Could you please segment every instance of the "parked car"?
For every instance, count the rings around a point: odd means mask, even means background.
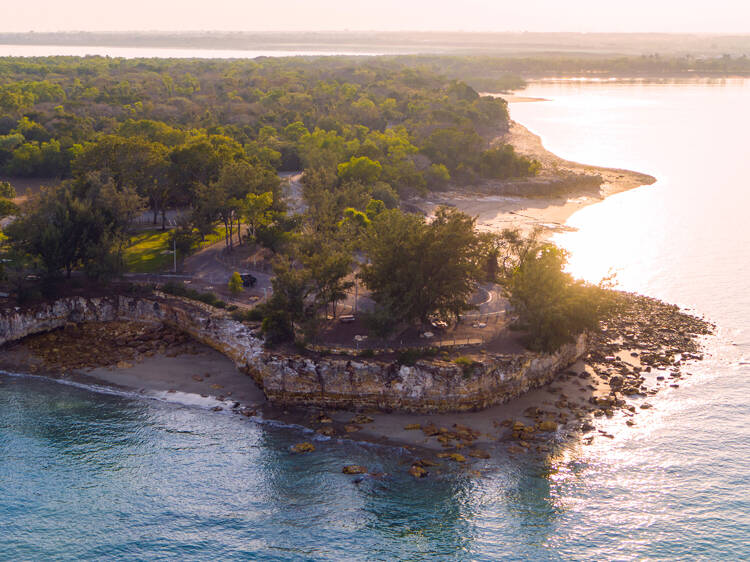
[[[244,274],[240,276],[242,280],[244,288],[245,287],[253,287],[257,282],[257,278],[250,274]]]

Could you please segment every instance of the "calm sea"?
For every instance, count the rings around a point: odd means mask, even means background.
[[[501,458],[479,466],[487,471],[481,479],[455,472],[417,482],[406,475],[402,451],[346,442],[318,442],[315,455],[292,456],[288,445],[310,437],[298,429],[263,425],[186,406],[104,394],[30,378],[3,377],[0,386],[0,560],[268,559],[274,560],[434,559],[457,560],[734,560],[750,558],[750,234],[749,84],[734,82],[721,85],[654,86],[536,85],[526,93],[553,101],[512,105],[513,116],[542,136],[550,149],[573,160],[640,170],[658,177],[657,184],[618,195],[578,212],[569,222],[580,230],[558,238],[572,253],[571,270],[592,279],[615,268],[622,286],[686,305],[716,321],[721,335],[708,342],[711,358],[688,369],[694,377],[654,398],[634,429],[613,420],[614,440],[603,439],[588,446],[573,443],[552,460],[553,470],[537,462]],[[355,483],[340,467],[353,462],[392,476]]]

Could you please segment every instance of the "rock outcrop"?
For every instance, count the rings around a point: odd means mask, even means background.
[[[586,352],[586,337],[581,335],[576,342],[564,345],[554,354],[490,355],[474,363],[469,371],[453,363],[430,360],[408,366],[392,362],[354,358],[284,355],[264,349],[262,338],[243,324],[235,321],[225,313],[193,301],[159,294],[149,298],[120,295],[108,297],[72,297],[27,309],[13,309],[0,314],[0,345],[34,334],[63,327],[70,323],[128,321],[164,323],[187,333],[197,340],[223,353],[235,362],[239,369],[252,377],[272,403],[282,406],[291,405],[418,412],[422,413],[477,410],[501,403],[552,380],[556,374],[578,360]]]

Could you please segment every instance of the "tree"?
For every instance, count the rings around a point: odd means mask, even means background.
[[[368,219],[372,220],[378,215],[386,210],[386,205],[382,200],[372,199],[368,203],[365,210],[366,215]]]
[[[250,228],[250,232],[253,239],[255,239],[258,227],[268,225],[272,220],[273,214],[272,210],[273,204],[273,194],[269,192],[259,194],[250,193],[245,196],[240,209],[241,214]]]
[[[303,269],[296,267],[292,259],[287,256],[279,256],[274,263],[274,276],[271,281],[272,289],[272,295],[269,301],[259,306],[263,315],[262,330],[268,344],[273,345],[294,340],[296,333],[295,324],[314,316],[313,310],[307,300],[312,289],[308,272]]]
[[[479,168],[480,172],[483,176],[496,179],[504,179],[531,176],[536,175],[541,168],[541,164],[537,160],[532,160],[524,156],[517,155],[512,145],[506,144],[488,150],[480,153]]]
[[[348,162],[337,165],[338,175],[343,181],[354,182],[358,182],[364,185],[369,186],[373,185],[378,179],[382,173],[383,168],[380,162],[372,160],[366,156],[360,157],[352,157]]]
[[[388,184],[384,182],[377,182],[373,188],[371,194],[372,199],[382,201],[389,210],[399,206],[399,197],[395,190]]]
[[[432,164],[429,169],[425,173],[425,177],[429,187],[436,188],[442,188],[451,180],[450,174],[447,168],[444,164]]]
[[[542,244],[527,253],[515,270],[508,285],[510,300],[518,317],[518,326],[528,332],[527,345],[533,349],[553,351],[585,330],[597,329],[599,320],[610,305],[610,300],[602,287],[590,286],[581,281],[574,280],[564,269],[567,253],[551,244]]]
[[[137,136],[129,138],[112,135],[106,135],[93,142],[86,143],[76,157],[72,164],[74,175],[80,177],[93,172],[105,173],[111,177],[117,189],[125,187],[134,189],[140,196],[145,198],[153,214],[153,221],[155,225],[160,212],[162,216],[162,229],[166,230],[166,210],[176,202],[177,193],[168,181],[168,148],[159,142],[152,142],[143,137]]]
[[[235,220],[237,224],[239,243],[241,243],[241,222],[242,216],[241,211],[245,198],[254,187],[257,180],[257,173],[254,167],[248,163],[240,161],[226,164],[221,170],[217,181],[208,184],[219,219],[224,223],[226,244],[231,251],[233,247],[233,236]]]
[[[298,260],[305,270],[309,272],[310,281],[312,285],[310,295],[313,299],[314,313],[322,307],[325,311],[330,305],[332,316],[336,315],[337,303],[346,297],[350,289],[354,286],[354,282],[345,279],[352,273],[353,258],[352,253],[346,244],[318,233],[317,235],[302,237],[296,252]]]
[[[405,214],[397,210],[384,211],[375,217],[364,235],[364,246],[369,262],[362,267],[360,276],[380,307],[385,308],[396,321],[409,323],[419,321],[425,324],[434,316],[447,320],[457,318],[465,311],[472,308],[468,301],[481,275],[478,239],[474,231],[474,219],[452,208],[439,208],[432,223],[427,224],[422,216]]]
[[[142,210],[142,201],[132,189],[117,190],[112,180],[90,175],[75,183],[70,181],[57,188],[45,188],[25,205],[19,218],[7,228],[8,235],[15,247],[25,253],[39,258],[48,276],[52,277],[63,269],[69,278],[73,270],[79,267],[86,267],[91,274],[97,276],[110,273],[120,265],[123,246],[126,239],[126,229],[135,214]]]
[[[516,269],[526,258],[529,253],[535,251],[539,246],[539,237],[542,231],[541,227],[537,227],[529,234],[525,236],[517,229],[504,229],[500,232],[485,232],[479,233],[478,237],[481,248],[480,252],[484,260],[488,280],[496,283],[507,284]]]
[[[0,219],[17,212],[17,207],[12,201],[16,196],[16,191],[10,183],[6,181],[0,181]]]
[[[228,283],[228,287],[230,291],[233,295],[237,295],[241,293],[244,289],[243,281],[239,273],[235,271],[231,276]]]
[[[466,170],[471,169],[476,165],[480,148],[483,144],[482,138],[472,129],[461,129],[454,127],[450,127],[437,130],[430,134],[425,141],[422,151],[436,164],[444,164],[451,173],[462,169]]]

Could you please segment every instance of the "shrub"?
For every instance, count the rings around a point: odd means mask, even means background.
[[[440,353],[440,348],[429,347],[427,348],[411,348],[399,350],[397,357],[397,362],[403,365],[412,366],[420,359],[427,357],[433,357]]]
[[[189,288],[182,283],[170,281],[162,286],[161,290],[165,293],[186,298],[204,303],[217,308],[222,309],[226,308],[227,304],[213,293],[207,292],[202,292]]]
[[[263,320],[263,313],[261,309],[257,307],[248,310],[236,308],[232,311],[231,316],[234,320],[242,322],[250,321],[255,322],[259,322]]]
[[[231,276],[228,283],[228,287],[231,293],[237,295],[243,291],[244,291],[243,281],[239,273],[235,271]]]
[[[462,368],[463,373],[464,377],[468,377],[470,375],[473,368],[476,363],[475,361],[465,356],[460,356],[453,360],[453,362]]]

